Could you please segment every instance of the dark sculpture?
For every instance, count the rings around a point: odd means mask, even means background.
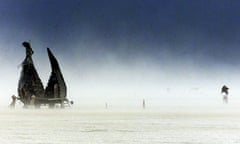
[[[66,97],[66,85],[63,77],[58,63],[57,60],[52,53],[48,47],[47,49],[49,58],[51,65],[52,71],[45,91],[43,85],[35,68],[34,65],[32,58],[33,53],[34,53],[30,45],[31,44],[27,42],[23,42],[23,45],[26,49],[26,56],[24,60],[21,65],[22,69],[19,81],[18,88],[18,93],[20,101],[23,102],[24,106],[27,107],[31,104],[32,106],[32,104],[36,107],[40,107],[40,105],[44,104],[44,105],[48,104],[50,108],[51,107],[55,107],[53,106],[58,103],[63,107],[64,107],[64,102],[68,103],[68,99]]]

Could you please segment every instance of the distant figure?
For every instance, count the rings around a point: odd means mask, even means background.
[[[108,109],[108,103],[106,101],[105,105],[105,109]]]
[[[35,102],[36,96],[34,95],[31,96],[30,105],[33,106],[35,105]]]
[[[144,110],[145,108],[145,99],[143,99],[143,101],[142,106]]]
[[[12,101],[10,105],[10,108],[15,108],[16,100],[18,98],[14,95],[12,95],[11,99],[12,97]]]
[[[223,101],[227,103],[228,103],[228,95],[229,93],[228,92],[229,88],[225,85],[224,85],[221,90],[221,94],[223,95]]]

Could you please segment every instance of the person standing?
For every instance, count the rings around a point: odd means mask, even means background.
[[[142,106],[144,110],[146,106],[145,103],[145,99],[143,99],[143,101]]]
[[[224,85],[221,90],[221,94],[223,95],[223,101],[226,103],[228,103],[228,97],[229,91],[228,93],[229,88],[225,85]]]
[[[14,95],[12,95],[11,99],[12,97],[12,101],[10,105],[10,108],[15,108],[16,100],[18,98]]]

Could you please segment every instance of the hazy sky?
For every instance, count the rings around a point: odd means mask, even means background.
[[[219,94],[219,87],[223,84],[228,84],[235,93],[240,93],[236,90],[240,84],[238,77],[240,66],[239,60],[240,52],[240,1],[233,0],[120,0],[8,0],[0,0],[0,52],[0,63],[3,69],[0,73],[2,75],[1,96],[8,100],[11,94],[16,94],[17,84],[20,73],[18,66],[24,58],[24,50],[20,44],[24,41],[30,41],[35,52],[33,56],[35,65],[44,84],[46,84],[50,71],[47,54],[46,47],[50,47],[58,59],[68,86],[68,96],[80,103],[95,101],[107,101],[127,99],[131,101],[139,100],[143,98],[153,100],[161,100],[166,94],[173,95],[182,92],[183,97],[193,91],[201,95],[207,95],[211,93]],[[169,99],[174,101],[176,96]],[[205,90],[210,87],[209,91]]]

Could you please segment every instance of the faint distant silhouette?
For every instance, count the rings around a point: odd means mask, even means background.
[[[228,97],[229,91],[228,93],[229,88],[225,85],[224,85],[221,90],[221,94],[223,95],[223,101],[227,103],[228,103]]]
[[[144,110],[145,108],[145,99],[143,99],[143,101],[142,106]]]
[[[105,105],[105,109],[108,109],[108,103],[106,101]]]
[[[12,101],[10,105],[10,108],[15,108],[16,100],[18,98],[14,95],[12,95],[11,99],[12,97]]]

